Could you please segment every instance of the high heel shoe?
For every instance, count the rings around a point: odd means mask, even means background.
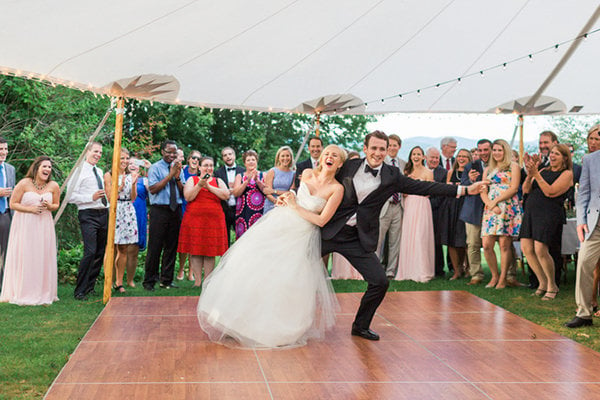
[[[534,297],[534,296],[541,297],[546,293],[546,291],[541,289],[537,289],[534,293],[531,293],[531,296]]]

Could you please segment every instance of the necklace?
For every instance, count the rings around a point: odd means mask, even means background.
[[[43,191],[47,185],[49,183],[47,182],[43,184],[44,185],[38,186],[35,181],[35,180],[32,180],[32,182],[35,188],[39,191]]]

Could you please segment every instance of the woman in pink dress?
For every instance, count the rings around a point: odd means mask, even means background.
[[[412,280],[418,282],[427,282],[433,278],[435,273],[435,263],[434,238],[431,206],[428,197],[415,195],[409,195],[404,198],[404,212],[402,224],[402,239],[400,243],[399,261],[395,280]],[[411,151],[404,172],[406,176],[414,179],[426,181],[433,181],[433,172],[425,167],[425,159],[423,149],[417,145]]]
[[[49,304],[58,300],[57,293],[57,269],[56,240],[53,220],[51,212],[56,210],[59,206],[60,191],[57,183],[50,180],[52,165],[50,158],[46,156],[37,157],[30,167],[25,178],[18,182],[14,189],[10,201],[10,209],[16,211],[12,219],[6,258],[4,279],[0,296],[0,302],[8,302],[19,305],[36,305]]]

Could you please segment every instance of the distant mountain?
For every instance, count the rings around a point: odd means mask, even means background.
[[[425,151],[430,147],[435,147],[440,149],[440,143],[443,136],[438,138],[430,137],[418,137],[402,138],[402,146],[399,154],[402,159],[406,160],[411,149],[416,146],[420,146]],[[465,148],[470,150],[475,147],[477,142],[480,139],[475,139],[460,137],[455,137],[458,143],[457,149]],[[528,152],[536,151],[537,147],[537,141],[531,141],[524,144],[525,151],[530,151]],[[514,141],[513,148],[518,149],[518,141]]]

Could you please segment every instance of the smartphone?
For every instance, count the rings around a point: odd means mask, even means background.
[[[204,179],[205,180],[210,178],[210,173],[209,175],[208,173],[204,175],[202,179]]]
[[[139,167],[145,167],[145,163],[144,160],[141,160],[137,159],[135,160],[134,161],[134,165],[138,166]]]

